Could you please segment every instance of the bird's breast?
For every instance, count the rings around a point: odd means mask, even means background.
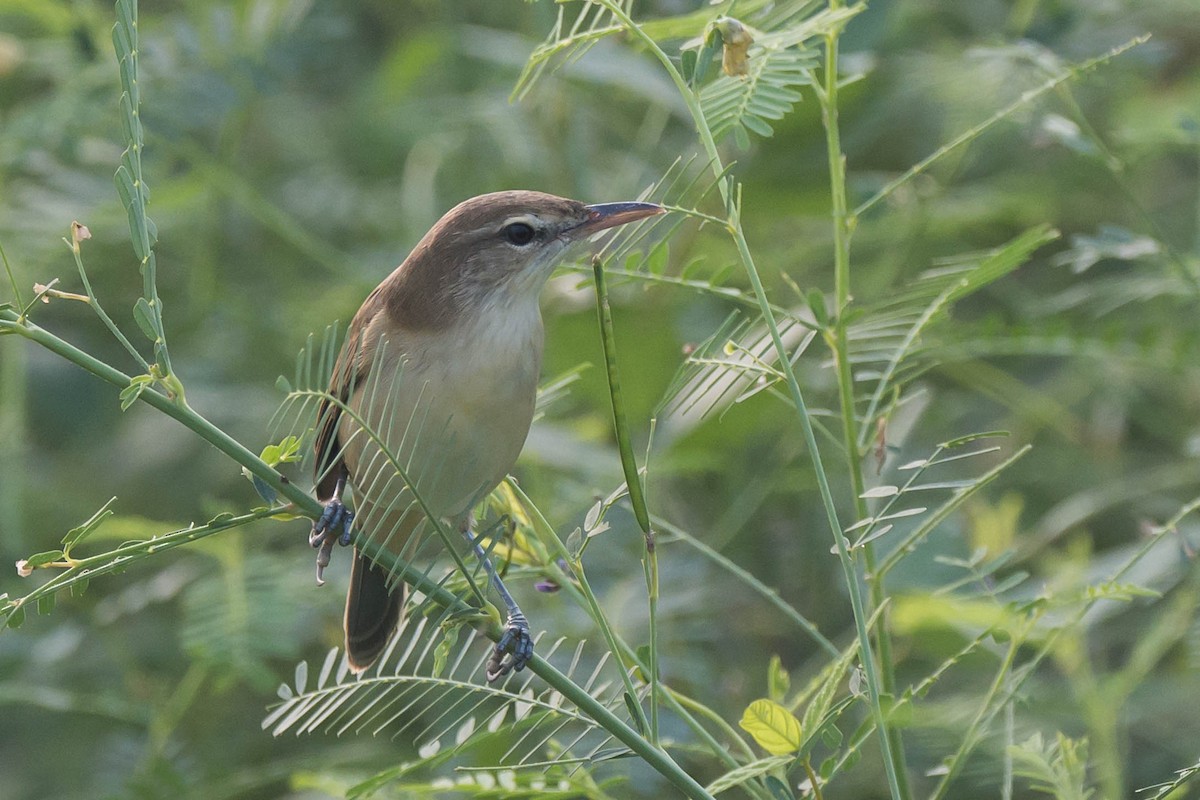
[[[375,431],[376,441],[352,424],[343,433],[347,464],[355,477],[356,491],[372,504],[404,507],[405,482],[396,475],[394,460],[402,465],[430,508],[442,517],[459,518],[501,481],[512,468],[527,437],[534,410],[543,339],[541,319],[535,303],[528,309],[484,308],[476,318],[434,333],[390,333],[384,356],[377,363],[372,378],[350,403]],[[390,455],[377,446],[385,441]]]

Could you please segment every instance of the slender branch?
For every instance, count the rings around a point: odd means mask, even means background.
[[[593,262],[597,301],[597,308],[616,435],[629,498],[637,520],[644,535],[645,555],[643,562],[648,594],[650,643],[649,648],[650,720],[650,739],[655,744],[659,744],[659,729],[658,710],[660,702],[660,686],[658,676],[657,637],[657,604],[659,596],[659,574],[655,535],[652,527],[639,472],[633,452],[628,423],[625,414],[617,361],[614,329],[602,259],[596,257]]]
[[[569,566],[592,618],[599,628],[611,653],[624,661],[618,640],[605,614],[586,577],[581,558],[562,547],[560,555]],[[529,511],[535,528],[539,528],[557,541],[557,535],[553,533],[553,528],[519,486],[513,483],[513,489]],[[637,692],[628,671],[622,667],[620,671],[626,692],[636,701]],[[647,730],[648,724],[640,705],[635,702],[630,706],[637,715],[640,727]]]
[[[91,285],[84,267],[81,255],[81,249],[78,241],[72,242],[67,242],[71,250],[90,305],[111,333],[142,368],[145,372],[149,373],[151,368],[147,361],[124,335],[104,310]]]
[[[314,498],[264,462],[255,454],[189,407],[175,402],[159,391],[146,388],[137,399],[175,419],[247,469],[293,503],[297,512],[315,519],[322,513],[322,507]],[[0,309],[0,330],[11,331],[42,346],[120,389],[128,388],[133,381],[130,376],[96,358],[28,320],[22,320],[10,309]]]
[[[818,93],[826,137],[830,181],[835,273],[835,314],[832,331],[827,337],[834,353],[845,452],[856,518],[861,519],[867,516],[867,506],[864,497],[863,452],[858,443],[859,434],[852,366],[850,362],[847,323],[850,302],[850,244],[857,217],[849,214],[846,189],[846,159],[840,144],[839,108],[839,45],[841,25],[831,29],[825,36],[824,86]],[[898,729],[885,723],[880,726],[881,737],[890,743],[890,748],[885,748],[885,766],[893,798],[907,800],[911,795],[902,739]],[[897,691],[886,611],[873,630],[879,662],[882,692],[894,697]],[[868,542],[863,548],[863,560],[869,591],[871,609],[883,608],[885,597],[883,578],[875,572],[876,560],[874,544]],[[830,0],[829,7],[832,12],[841,6],[841,0]],[[869,425],[872,421],[868,417],[863,423]],[[864,660],[872,656],[864,652]]]
[[[23,303],[18,285],[14,274],[6,254],[0,242],[0,260],[4,265],[13,293],[13,298],[17,307],[23,307]]]
[[[880,684],[866,623],[867,616],[858,573],[850,557],[837,514],[836,505],[821,458],[808,408],[783,342],[776,319],[749,248],[740,219],[740,204],[733,196],[733,179],[724,174],[723,163],[696,96],[669,58],[653,39],[632,20],[623,8],[612,0],[596,0],[611,12],[659,61],[677,87],[692,116],[700,140],[715,174],[722,177],[718,185],[730,215],[730,231],[786,377],[786,382],[813,465],[820,494],[850,597],[871,703],[872,713],[879,733],[884,762],[893,799],[899,800],[902,796],[899,788],[891,742],[887,733],[886,717],[883,710]]]
[[[992,126],[1065,82],[1081,75],[1109,61],[1136,46],[1143,44],[1149,39],[1149,35],[1143,35],[1134,38],[1047,81],[1035,88],[1022,93],[1016,100],[1000,109],[983,121],[965,131],[885,185],[872,196],[853,210],[854,217],[860,217],[914,177],[926,171],[931,165],[949,152],[975,139]]]
[[[663,750],[655,746],[541,657],[534,653],[528,668],[602,726],[691,799],[711,800],[711,796]],[[177,404],[158,391],[147,390],[138,395],[140,400],[177,420],[246,468],[292,502],[296,511],[315,519],[323,509],[318,502],[231,437],[185,405]],[[130,386],[130,377],[27,320],[20,320],[12,309],[4,308],[0,310],[0,332],[13,332],[40,345],[119,388]],[[380,564],[438,604],[452,611],[467,612],[476,610],[377,542],[363,542],[359,547],[367,557]],[[503,633],[495,623],[485,626],[484,633],[495,642]]]
[[[782,599],[777,590],[771,588],[747,571],[717,551],[679,527],[660,517],[654,517],[653,521],[658,528],[679,539],[736,576],[765,598],[809,635],[817,644],[834,658],[839,658],[841,654],[837,647],[817,629],[815,625]]]

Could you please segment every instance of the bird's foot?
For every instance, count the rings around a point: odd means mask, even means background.
[[[519,613],[508,618],[504,634],[496,644],[486,667],[486,676],[488,683],[493,682],[512,671],[519,672],[523,670],[533,654],[534,645],[530,632],[530,627],[524,615]]]
[[[335,543],[345,546],[351,542],[351,533],[354,514],[336,496],[325,504],[323,514],[314,522],[309,538],[310,545],[318,549],[317,562],[317,585],[324,585],[323,572],[330,562],[332,550]]]

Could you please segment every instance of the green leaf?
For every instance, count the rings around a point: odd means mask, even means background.
[[[722,44],[719,34],[714,33],[707,38],[697,54],[695,68],[691,82],[694,87],[704,82],[711,69],[715,55],[720,51]]]
[[[776,654],[771,657],[768,668],[768,697],[773,701],[781,703],[786,695],[790,687],[790,675],[782,665],[780,656]]]
[[[25,618],[24,606],[19,606],[12,611],[9,615],[6,623],[9,628],[16,629],[20,627],[23,623]]]
[[[636,650],[636,656],[640,664],[649,665],[651,662],[651,648],[649,644],[639,646]],[[639,667],[639,677],[645,682],[649,682],[648,677]],[[661,680],[661,671],[658,676]]]
[[[783,119],[803,97],[798,87],[811,83],[810,72],[817,62],[813,52],[788,46],[786,42],[766,42],[766,46],[755,46],[749,57],[747,74],[735,76],[722,75],[702,89],[699,98],[703,114],[717,140],[732,133],[743,150],[749,145],[748,131],[763,137],[772,136],[774,131],[767,121]]]
[[[434,661],[432,671],[432,677],[441,677],[444,673],[447,662],[458,639],[459,629],[457,625],[443,626],[443,636],[434,651]]]
[[[716,779],[705,788],[708,793],[714,795],[742,784],[748,781],[773,770],[787,766],[794,759],[789,755],[777,756],[768,757],[754,761],[736,768]]]
[[[251,482],[259,496],[264,499],[267,503],[273,504],[278,500],[278,495],[275,489],[268,484],[259,476],[252,473],[250,475]]]
[[[749,149],[750,145],[750,140],[745,127],[739,125],[733,129],[734,138],[738,149],[745,151]]]
[[[681,51],[681,74],[684,79],[689,85],[693,84],[693,79],[695,75],[698,57],[697,52],[690,49]]]
[[[803,742],[800,721],[780,704],[768,699],[760,699],[753,702],[748,706],[739,722],[739,726],[748,732],[763,749],[774,755],[780,755],[797,752]]]
[[[121,404],[121,411],[125,411],[137,401],[143,391],[152,384],[154,379],[148,375],[140,375],[132,378],[129,386],[126,387],[120,392],[119,397]]]
[[[646,270],[652,274],[661,275],[665,273],[669,258],[669,251],[668,240],[665,239],[652,249],[646,260]]]
[[[86,521],[80,526],[70,529],[62,540],[64,554],[69,554],[72,548],[92,533],[109,517],[114,513],[110,508],[117,498],[115,496],[110,499]]]
[[[573,560],[577,560],[582,554],[584,546],[586,540],[581,529],[577,527],[568,536],[565,543],[568,552]]]
[[[795,796],[791,791],[784,783],[774,776],[769,776],[764,780],[774,799],[777,800],[795,800]]]
[[[807,303],[818,325],[823,328],[828,326],[829,322],[829,316],[824,295],[819,289],[814,288],[807,293],[806,297]]]
[[[307,681],[308,667],[306,661],[301,661],[296,665],[294,676],[294,683],[297,693],[302,695],[305,691]]]
[[[843,739],[843,735],[840,729],[836,725],[831,722],[822,728],[820,732],[820,737],[825,746],[832,750],[840,746]]]
[[[628,691],[623,693],[623,698],[633,723],[640,735],[645,736],[645,731],[643,727],[641,710],[637,702]]]
[[[42,616],[48,616],[52,613],[55,606],[56,597],[56,593],[51,593],[39,597],[37,601],[37,613]]]
[[[62,560],[65,554],[62,550],[50,550],[37,553],[28,557],[25,561],[25,567],[28,569],[35,569],[54,562]]]
[[[770,125],[758,117],[748,115],[742,119],[743,125],[750,131],[764,138],[769,138],[774,135],[774,131]]]
[[[292,463],[300,460],[299,451],[301,440],[298,436],[289,435],[277,444],[267,445],[260,454],[260,458],[270,466],[274,467],[281,463]]]
[[[236,516],[230,512],[221,512],[208,521],[205,526],[211,529],[219,529],[227,526]]]
[[[962,446],[980,439],[989,438],[998,438],[1011,436],[1010,432],[1001,430],[990,431],[975,433],[952,439],[938,446],[948,449]]]
[[[154,342],[159,338],[156,321],[152,310],[147,300],[143,297],[139,297],[135,304],[133,311],[133,315],[139,327],[148,340]]]

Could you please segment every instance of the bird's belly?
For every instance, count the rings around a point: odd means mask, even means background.
[[[345,446],[345,460],[352,476],[359,513],[358,528],[365,534],[401,544],[426,515],[459,520],[507,475],[522,449],[533,416],[540,351],[540,340],[507,349],[495,341],[459,340],[457,348],[424,342],[411,343],[403,357],[381,360],[371,380],[354,393],[349,406],[369,425],[364,431],[350,415],[344,415],[339,437]]]

